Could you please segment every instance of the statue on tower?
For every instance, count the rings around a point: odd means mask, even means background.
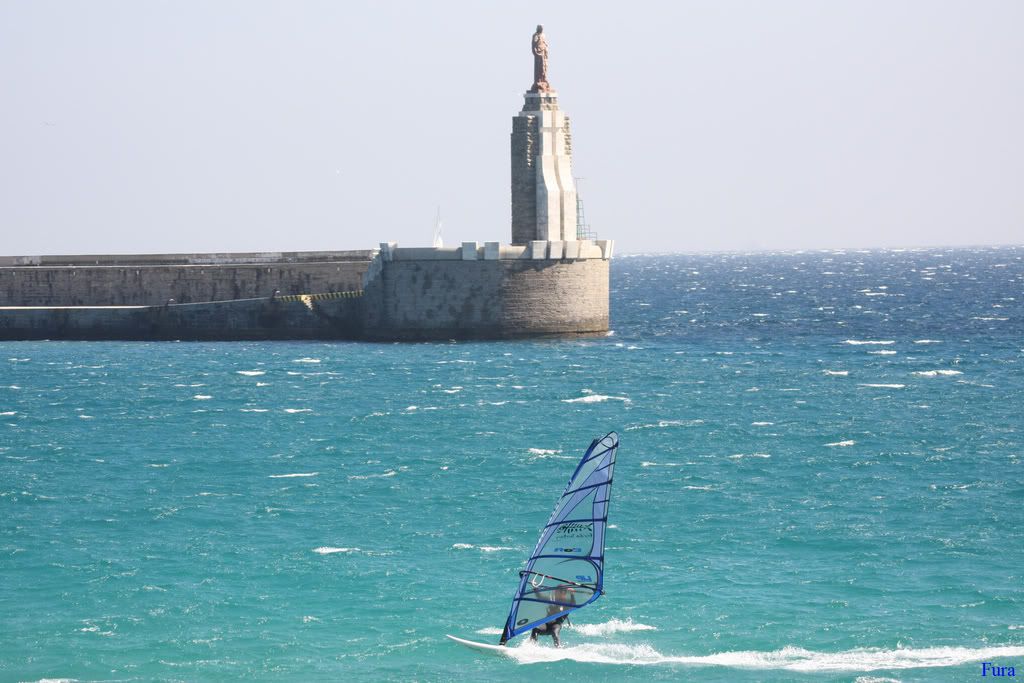
[[[538,25],[535,33],[532,38],[532,50],[534,57],[534,82],[530,92],[537,93],[542,93],[551,92],[552,89],[547,79],[548,53],[548,46],[543,31],[543,25]]]

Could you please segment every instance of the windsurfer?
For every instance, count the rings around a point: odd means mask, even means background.
[[[567,586],[560,586],[551,591],[553,603],[548,606],[547,611],[549,616],[566,611],[570,605],[576,605],[575,590]],[[571,625],[568,614],[563,614],[555,619],[533,629],[530,637],[531,641],[536,641],[539,635],[551,635],[555,647],[561,647],[560,630],[563,624]]]

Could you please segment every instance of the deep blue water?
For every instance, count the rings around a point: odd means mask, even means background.
[[[598,338],[497,343],[381,344],[333,343],[0,343],[0,680],[78,679],[83,680],[449,680],[956,681],[980,678],[982,661],[1024,668],[1024,248],[1002,249],[621,257],[612,266],[612,334]],[[495,643],[521,567],[578,457],[591,439],[615,428],[621,436],[607,551],[606,596],[577,614],[563,649],[522,645],[512,658],[481,656],[444,640],[444,633]]]

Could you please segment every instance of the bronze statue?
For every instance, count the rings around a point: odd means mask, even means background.
[[[535,33],[532,38],[532,50],[534,57],[534,83],[530,91],[535,93],[550,92],[553,90],[547,80],[548,47],[543,31],[543,25],[538,25]]]

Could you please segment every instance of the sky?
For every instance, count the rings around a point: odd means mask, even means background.
[[[574,168],[589,224],[599,237],[616,239],[616,253],[685,252],[1024,244],[1024,1],[828,1],[498,2],[98,0],[0,0],[0,255],[370,249],[387,240],[406,246],[429,246],[440,207],[445,244],[510,240],[509,133],[532,78],[531,34],[541,22],[549,43],[549,79],[573,125]]]

